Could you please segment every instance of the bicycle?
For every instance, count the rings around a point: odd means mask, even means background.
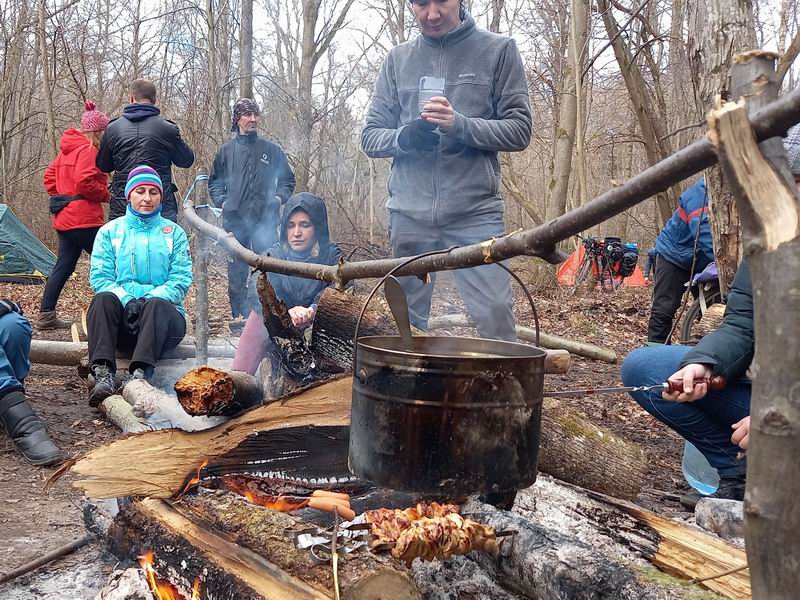
[[[604,239],[578,236],[582,242],[585,252],[584,259],[576,273],[573,295],[591,274],[604,290],[612,291],[618,288],[622,283],[622,279],[616,277],[612,266],[620,259],[616,254],[621,254],[621,250],[613,240],[618,240],[618,238],[609,238],[608,242]]]
[[[695,343],[707,333],[703,327],[702,319],[712,305],[725,302],[719,286],[718,274],[715,263],[713,262],[700,273],[694,276],[691,281],[685,284],[691,291],[695,299],[683,318],[680,330],[679,342],[683,344],[690,343]]]

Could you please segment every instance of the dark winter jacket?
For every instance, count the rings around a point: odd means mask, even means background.
[[[136,103],[125,106],[122,117],[112,120],[105,132],[97,158],[97,166],[104,172],[114,171],[111,188],[112,196],[109,220],[125,215],[127,202],[124,191],[129,172],[138,165],[148,165],[157,171],[163,183],[162,216],[177,222],[177,208],[174,192],[177,188],[173,182],[171,165],[188,169],[194,162],[194,154],[184,141],[176,124],[159,116],[160,108],[148,103]]]
[[[732,283],[728,298],[723,321],[717,329],[702,338],[698,344],[684,357],[680,367],[693,363],[705,364],[711,367],[714,375],[720,375],[729,381],[737,379],[744,375],[751,364],[754,354],[753,298],[751,276],[747,261],[742,261]]]
[[[44,185],[50,197],[61,196],[78,197],[70,202],[53,217],[53,226],[58,231],[97,227],[103,226],[105,219],[102,203],[109,203],[108,176],[97,168],[96,163],[97,149],[83,133],[75,129],[67,129],[60,140],[60,152],[44,172]]]
[[[656,251],[660,260],[665,259],[688,272],[692,267],[695,242],[697,236],[697,249],[694,273],[700,273],[714,258],[711,230],[708,217],[708,200],[703,178],[681,195],[678,208],[656,238]]]
[[[653,277],[655,274],[657,258],[657,253],[655,247],[653,247],[648,250],[646,254],[647,256],[644,268],[643,269],[643,276],[646,278],[650,278],[652,273]]]
[[[219,150],[214,160],[209,181],[209,193],[214,204],[233,220],[241,220],[276,229],[280,218],[280,207],[294,191],[295,179],[286,155],[278,145],[253,133],[245,135],[237,134],[236,138],[224,144]]]
[[[410,41],[392,48],[387,55],[375,85],[371,105],[361,137],[362,148],[369,157],[393,157],[388,187],[389,195],[388,208],[432,225],[447,223],[462,216],[502,211],[501,174],[498,151],[523,151],[530,143],[532,119],[524,65],[514,39],[476,28],[473,17],[465,13],[462,23],[455,29],[437,40],[421,35]],[[407,151],[399,146],[398,140],[403,129],[419,117],[419,85],[422,75],[445,78],[445,95],[455,110],[455,122],[452,128],[442,133],[438,147],[429,151]]]
[[[269,250],[269,255],[278,259],[326,265],[337,265],[342,253],[338,245],[330,241],[326,206],[323,200],[314,194],[304,192],[292,195],[284,207],[281,223],[281,240]],[[323,292],[330,284],[322,281],[273,273],[269,273],[268,277],[278,297],[290,308],[297,306],[308,307],[317,303]],[[290,215],[300,209],[308,213],[315,227],[316,242],[307,254],[301,255],[294,252],[289,245],[287,239],[286,228]]]

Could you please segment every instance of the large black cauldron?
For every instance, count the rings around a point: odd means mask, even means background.
[[[377,336],[358,338],[354,374],[349,455],[349,468],[359,477],[386,488],[442,496],[454,496],[482,492],[487,493],[510,492],[532,485],[537,475],[545,352],[539,348],[517,343],[462,337],[414,337],[412,350],[406,349],[400,337]]]

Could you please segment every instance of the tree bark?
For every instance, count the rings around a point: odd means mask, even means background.
[[[548,187],[551,191],[546,207],[545,220],[549,221],[564,214],[566,209],[570,178],[572,170],[573,145],[575,141],[578,121],[578,92],[583,86],[583,71],[586,61],[586,44],[588,32],[589,3],[583,0],[572,0],[571,5],[570,33],[567,54],[567,62],[563,76],[553,155],[552,176]]]
[[[735,54],[755,47],[756,39],[751,0],[693,0],[689,6],[689,61],[698,109],[703,114],[707,114],[714,106],[715,99],[718,95],[724,100],[738,98],[729,77]],[[709,213],[721,291],[727,292],[742,256],[738,216],[733,196],[726,187],[722,171],[719,166],[706,169],[705,180],[709,203]]]
[[[53,95],[50,70],[50,66],[46,22],[47,24],[47,6],[45,0],[38,0],[37,4],[38,8],[38,20],[37,35],[40,57],[42,68],[42,84],[45,102],[45,109],[47,138],[53,150],[57,152],[59,147],[54,117]]]
[[[241,9],[240,42],[240,96],[246,98],[253,98],[253,0],[242,0]]]
[[[752,575],[753,597],[758,599],[785,600],[797,597],[797,566],[800,562],[800,547],[796,535],[800,527],[800,514],[796,509],[796,499],[800,493],[800,466],[794,458],[800,450],[800,398],[798,394],[797,374],[800,370],[800,324],[796,317],[800,304],[800,253],[800,198],[795,187],[781,174],[781,164],[771,165],[760,152],[747,121],[746,108],[729,103],[709,115],[709,136],[717,147],[726,179],[734,194],[741,218],[744,247],[752,277],[756,340],[754,361],[751,366],[753,377],[747,487],[745,503],[747,553]]]
[[[144,500],[125,507],[117,516],[109,532],[111,550],[122,560],[133,558],[144,548],[154,548],[157,572],[168,574],[168,580],[180,579],[189,589],[195,577],[201,577],[200,589],[203,597],[228,598],[334,598],[332,571],[330,565],[314,564],[310,552],[296,549],[284,530],[299,528],[303,523],[285,513],[256,506],[231,494],[220,496],[204,494],[184,497],[178,505],[158,500]],[[345,599],[374,600],[385,598],[408,600],[420,598],[416,585],[402,563],[366,552],[357,552],[338,558],[338,574],[341,597]]]

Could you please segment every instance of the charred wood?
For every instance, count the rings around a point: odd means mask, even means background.
[[[229,371],[203,366],[190,371],[175,383],[175,389],[179,402],[188,415],[230,416],[238,413],[247,408],[260,404],[262,400],[262,393],[256,380],[250,374],[237,371]]]

